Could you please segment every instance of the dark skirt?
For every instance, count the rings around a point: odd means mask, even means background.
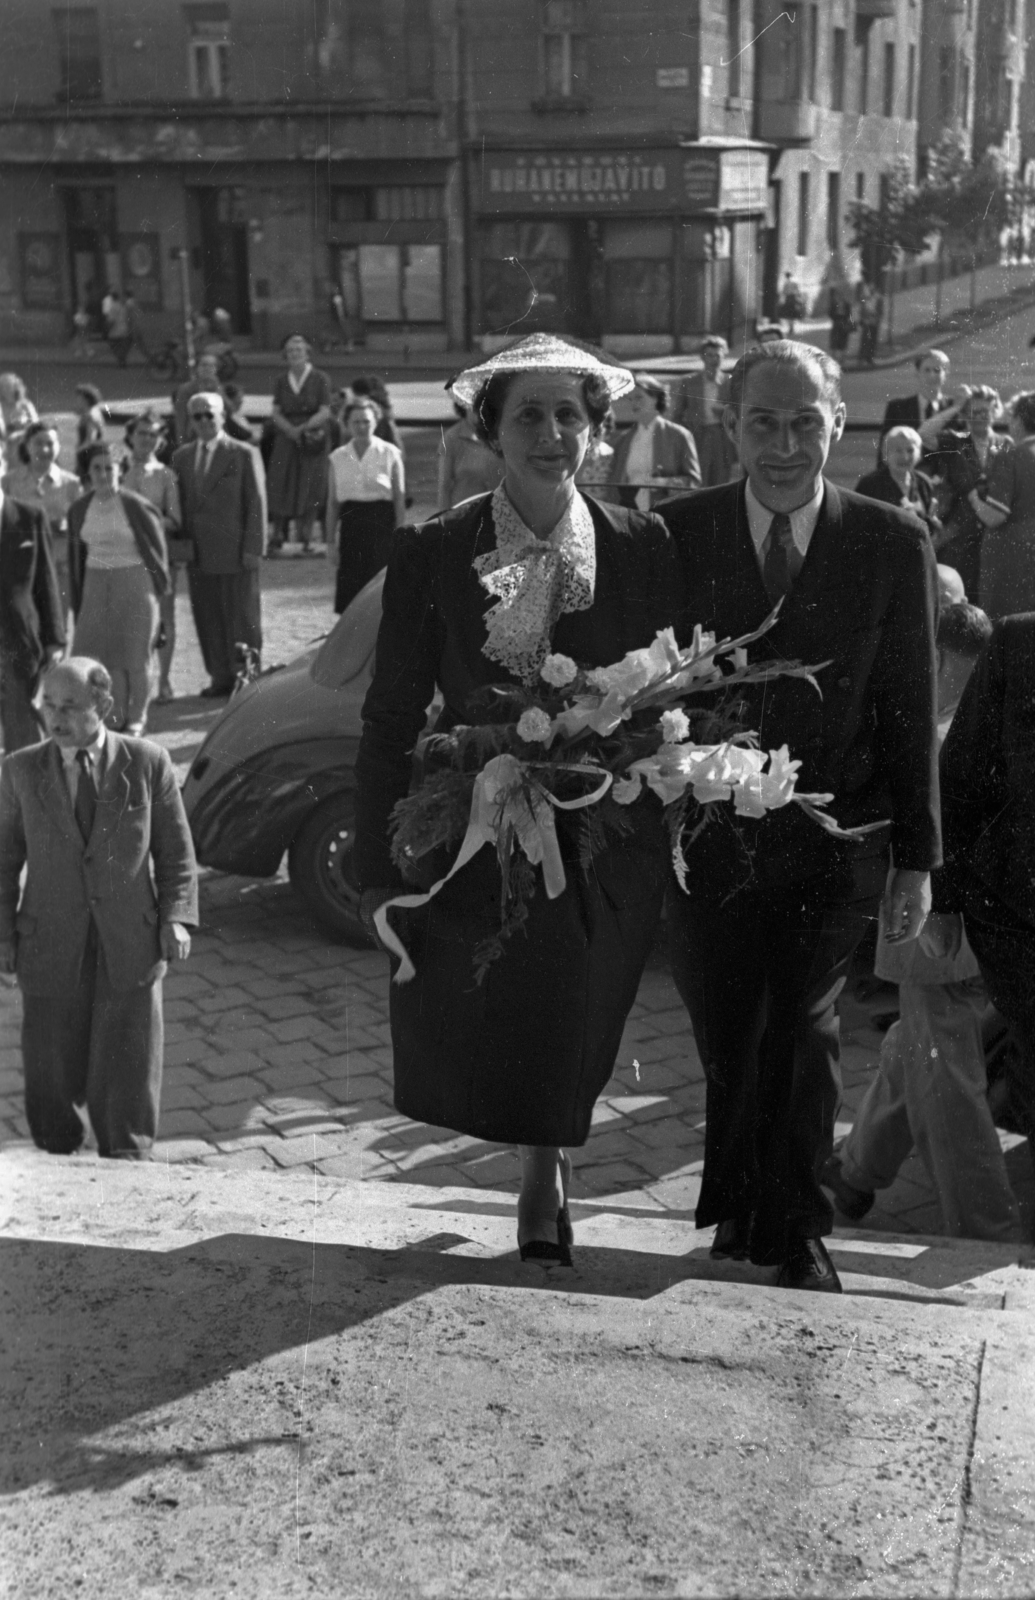
[[[348,501],[341,504],[339,518],[339,558],[335,596],[335,611],[340,614],[371,578],[387,564],[395,529],[394,504],[390,501]]]
[[[274,436],[269,460],[267,481],[268,513],[271,522],[294,520],[307,524],[304,530],[308,536],[308,524],[322,517],[327,495],[327,456],[325,448],[318,453],[307,453],[297,444],[277,429]]]
[[[561,838],[568,887],[557,900],[547,900],[539,871],[526,927],[511,935],[480,987],[474,980],[473,952],[499,925],[500,874],[494,851],[487,845],[425,908],[389,914],[418,971],[409,984],[389,986],[396,1107],[406,1117],[489,1141],[510,1144],[582,1146],[588,1138],[594,1103],[612,1074],[624,1028],[655,933],[670,871],[668,838],[658,801],[646,796],[635,804],[634,830],[595,858],[588,876],[579,869],[572,839]],[[566,818],[558,828],[574,834]]]

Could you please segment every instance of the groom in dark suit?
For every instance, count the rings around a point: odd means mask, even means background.
[[[930,869],[940,862],[935,721],[935,566],[927,537],[901,512],[837,488],[821,475],[831,446],[844,430],[839,368],[825,353],[794,341],[783,341],[747,352],[734,370],[724,422],[746,474],[744,480],[673,500],[662,509],[685,564],[689,618],[722,637],[750,632],[782,601],[777,625],[750,649],[751,659],[799,659],[818,668],[822,696],[801,679],[783,678],[746,692],[748,721],[766,750],[786,745],[801,763],[799,790],[833,794],[830,811],[843,826],[888,820],[889,826],[859,842],[836,841],[793,804],[758,821],[721,814],[687,847],[690,893],[670,896],[673,972],[689,1012],[708,1081],[705,1165],[696,1218],[699,1228],[718,1223],[712,1254],[779,1266],[779,1284],[838,1293],[840,1283],[821,1239],[832,1227],[832,1209],[817,1176],[830,1153],[840,1085],[837,1004],[853,950],[876,915],[882,888],[890,940],[915,939],[930,907]],[[894,868],[884,888],[889,842]]]

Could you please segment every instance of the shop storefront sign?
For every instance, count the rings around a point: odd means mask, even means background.
[[[63,305],[63,292],[60,259],[60,235],[55,232],[19,234],[19,249],[21,296],[23,307],[30,309],[60,309]]]
[[[547,152],[489,151],[476,164],[477,208],[482,214],[575,213],[682,213],[713,210],[727,203],[722,197],[726,184],[726,164],[730,156],[759,156],[763,176],[755,209],[765,208],[765,153],[749,151],[692,150],[672,148],[649,150]],[[755,164],[750,165],[750,181],[738,165],[729,193],[744,196],[755,182]]]

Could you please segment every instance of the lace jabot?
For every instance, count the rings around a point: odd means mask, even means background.
[[[498,600],[485,614],[487,637],[482,652],[526,684],[534,681],[551,647],[552,632],[559,615],[588,609],[593,603],[596,572],[596,545],[592,517],[584,499],[576,492],[563,517],[546,540],[539,540],[524,524],[501,484],[492,495],[492,510],[497,548],[474,559],[473,566],[484,588]]]

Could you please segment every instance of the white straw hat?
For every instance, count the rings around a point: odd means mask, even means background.
[[[579,375],[598,374],[606,384],[611,401],[629,393],[634,386],[634,375],[628,369],[603,359],[587,347],[551,333],[535,333],[500,351],[484,362],[459,374],[446,385],[462,404],[471,406],[481,386],[499,373],[543,371],[562,371]]]

